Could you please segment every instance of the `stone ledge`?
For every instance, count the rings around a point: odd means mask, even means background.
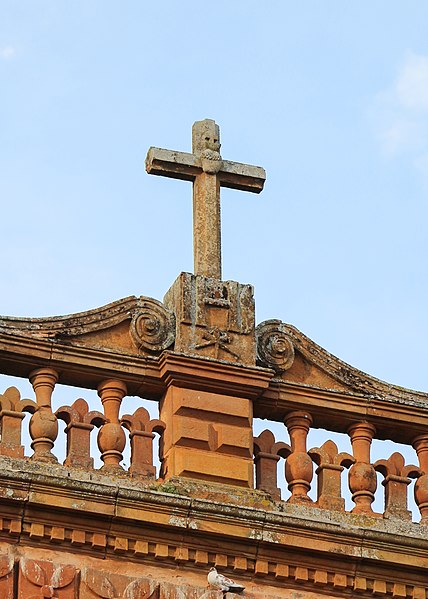
[[[181,513],[186,519],[185,529],[196,530],[207,522],[217,523],[212,533],[225,534],[221,527],[226,526],[228,536],[245,539],[238,523],[245,523],[245,537],[255,543],[260,542],[289,546],[288,535],[302,534],[304,539],[311,532],[326,540],[334,536],[334,542],[348,544],[350,549],[357,543],[370,549],[376,545],[407,549],[412,548],[417,553],[428,550],[427,528],[416,523],[323,510],[311,505],[295,505],[282,502],[274,503],[262,492],[180,479],[171,479],[164,483],[131,479],[127,475],[109,476],[99,472],[90,473],[61,466],[14,459],[0,456],[0,505],[23,505],[25,510],[45,505],[47,500],[59,510],[64,509],[82,515],[101,514],[120,519],[137,520],[142,511],[157,514],[160,524],[164,524],[162,513]],[[167,526],[183,528],[183,520],[173,519]],[[347,555],[356,555],[352,550]],[[199,499],[196,494],[204,496]]]
[[[338,588],[378,594],[393,596],[388,590],[404,585],[422,589],[428,566],[428,540],[425,527],[410,523],[331,512],[314,507],[270,502],[262,492],[235,489],[227,502],[229,488],[174,478],[155,487],[153,481],[144,482],[121,476],[108,476],[98,472],[90,473],[63,467],[0,457],[0,540],[25,552],[32,550],[48,551],[55,545],[56,555],[79,560],[79,555],[89,555],[116,563],[115,569],[128,562],[151,569],[176,568],[185,577],[214,565],[233,578],[238,576],[249,590],[271,585],[282,588],[277,597],[288,597],[291,589],[304,589],[308,597],[322,587],[322,594],[333,597]]]

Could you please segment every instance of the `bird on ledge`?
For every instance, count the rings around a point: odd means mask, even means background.
[[[237,593],[241,593],[245,587],[237,583],[221,574],[218,573],[215,567],[212,567],[209,572],[207,577],[209,585],[215,588],[224,592],[228,592],[229,591]]]

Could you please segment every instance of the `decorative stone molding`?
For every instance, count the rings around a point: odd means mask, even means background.
[[[374,426],[366,422],[360,422],[351,426],[348,431],[351,441],[355,461],[348,472],[349,486],[355,506],[352,511],[356,513],[373,515],[373,511],[371,505],[374,500],[377,483],[377,479],[375,469],[370,460],[370,450],[372,441],[376,430]]]
[[[293,560],[278,562],[271,559],[260,559],[236,557],[220,553],[206,554],[206,560],[200,551],[190,551],[169,545],[148,547],[146,552],[141,544],[138,552],[128,554],[133,561],[152,557],[173,566],[174,560],[190,567],[207,570],[213,563],[223,573],[235,578],[242,577],[246,586],[245,597],[257,599],[276,599],[290,596],[274,594],[276,589],[291,592],[295,589],[311,599],[330,592],[340,596],[341,592],[348,594],[357,593],[361,597],[381,596],[394,599],[426,599],[428,588],[425,584],[412,584],[408,582],[397,582],[393,578],[364,573],[346,573],[329,568],[321,568]],[[52,553],[52,561],[21,557],[19,561],[19,578],[14,581],[13,572],[14,559],[12,555],[0,556],[0,590],[4,599],[38,599],[42,597],[60,599],[175,599],[217,599],[219,592],[199,586],[186,584],[184,576],[176,583],[156,580],[153,576],[125,575],[109,570],[109,563],[102,570],[91,567],[84,567],[79,578],[77,568],[72,564],[61,564]],[[248,576],[263,580],[268,587],[260,587],[248,582]]]
[[[174,343],[175,329],[175,317],[161,302],[151,298],[131,296],[96,309],[64,316],[40,318],[26,318],[4,317],[0,319],[0,335],[4,335],[8,338],[26,338],[30,340],[50,341],[58,345],[66,341],[67,346],[73,345],[90,348],[113,349],[118,352],[155,355],[168,348]]]
[[[415,499],[421,514],[421,524],[428,526],[428,435],[421,435],[413,440],[413,446],[417,453],[421,472],[423,474],[417,480],[415,486]]]
[[[15,599],[16,595],[14,591],[14,560],[12,555],[6,554],[4,555],[0,555],[0,596],[4,599]]]
[[[348,468],[355,462],[354,458],[346,452],[339,452],[336,444],[332,441],[328,439],[319,449],[318,447],[311,449],[308,453],[312,459],[318,466],[316,470],[318,495],[317,500],[317,505],[321,508],[343,511],[345,506],[345,502],[341,495],[341,474],[345,467]]]
[[[264,491],[270,494],[273,499],[277,500],[281,500],[281,491],[277,484],[277,465],[280,458],[287,458],[291,452],[291,447],[287,444],[283,442],[276,442],[273,433],[269,430],[264,430],[259,436],[254,438],[254,448],[256,475],[256,488]]]
[[[76,599],[76,587],[75,582],[76,570],[73,566],[67,565],[55,565],[50,561],[33,560],[24,558],[20,560],[20,566],[18,586],[18,599],[38,599],[41,597],[54,597],[58,599]]]
[[[103,470],[110,471],[119,471],[124,470],[120,464],[123,458],[122,453],[125,447],[126,441],[126,437],[119,420],[120,405],[127,392],[126,384],[119,380],[109,379],[101,383],[98,388],[98,394],[101,399],[104,411],[105,423],[100,429],[98,435],[98,445],[101,452],[101,458],[104,463]]]
[[[156,468],[153,463],[153,440],[155,436],[155,432],[161,436],[165,429],[165,423],[158,419],[151,419],[147,409],[140,407],[131,415],[124,415],[121,419],[121,424],[128,430],[131,444],[131,462],[129,471],[132,476],[142,476],[151,478],[155,478]]]
[[[53,414],[51,404],[51,398],[55,385],[58,380],[58,374],[53,368],[41,368],[32,372],[29,377],[36,396],[37,409],[33,414],[30,420],[29,430],[32,441],[31,446],[34,451],[32,459],[42,462],[50,462],[55,463],[58,461],[52,452],[53,447],[58,434],[58,424],[57,417]]]
[[[256,327],[257,361],[259,365],[271,368],[278,373],[282,373],[288,370],[293,364],[295,355],[293,344],[286,331],[286,325],[279,320],[268,320],[261,323]]]
[[[182,272],[164,298],[165,305],[176,314],[177,328],[175,350],[186,355],[210,358],[227,362],[239,363],[251,366],[255,364],[254,300],[252,286],[230,281],[220,281],[216,279]]]
[[[146,297],[145,299],[140,301],[140,306],[134,313],[130,325],[130,334],[137,348],[144,350],[152,354],[159,353],[168,348],[174,343],[175,335],[175,319],[173,313],[166,309],[162,303]]]
[[[19,390],[15,387],[9,387],[0,397],[0,429],[1,433],[0,440],[0,455],[20,458],[24,457],[24,447],[21,443],[21,436],[22,422],[25,416],[25,412],[34,413],[37,409],[37,405],[34,401],[27,399],[22,399]]]
[[[407,488],[410,483],[412,478],[419,478],[423,474],[421,469],[413,465],[405,465],[405,461],[401,453],[395,452],[387,459],[379,460],[375,462],[374,466],[375,470],[381,473],[384,477],[382,484],[385,488],[385,506],[384,517],[411,520],[412,514],[407,508]]]
[[[94,461],[90,454],[90,434],[95,426],[100,427],[106,423],[106,418],[100,411],[89,411],[88,403],[84,399],[79,398],[70,406],[61,406],[55,413],[58,418],[66,423],[65,433],[67,437],[67,446],[66,457],[64,465],[69,466],[85,468],[93,468]]]
[[[355,395],[359,394],[372,399],[376,398],[389,403],[393,403],[396,410],[401,405],[407,405],[422,411],[427,409],[428,393],[412,390],[385,382],[357,369],[338,358],[326,350],[293,326],[278,320],[268,320],[258,325],[255,330],[259,331],[267,323],[280,323],[280,330],[293,345],[295,354],[294,364],[288,367],[283,377],[285,381],[300,383],[310,386],[339,391],[348,391]],[[298,357],[304,362],[306,377],[293,377],[294,367]]]
[[[312,460],[307,451],[306,445],[308,432],[312,423],[312,418],[309,413],[301,411],[290,412],[286,417],[285,422],[290,436],[292,452],[286,460],[285,469],[285,474],[291,496],[287,501],[290,503],[311,503],[312,501],[307,494],[310,489],[313,476],[313,467]]]
[[[106,573],[90,568],[84,568],[82,574],[82,583],[80,589],[79,599],[93,599],[94,596],[103,599],[157,599],[158,596],[159,584],[151,578],[138,578],[134,579],[114,573]]]

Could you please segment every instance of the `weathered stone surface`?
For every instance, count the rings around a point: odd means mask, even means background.
[[[33,400],[22,399],[19,390],[15,387],[9,387],[0,397],[0,429],[1,433],[0,440],[0,455],[12,457],[24,457],[24,447],[21,443],[21,433],[22,421],[25,416],[25,412],[35,413],[37,405]]]
[[[104,411],[106,421],[100,429],[98,435],[98,445],[101,452],[101,458],[104,462],[103,469],[113,471],[122,469],[120,463],[123,458],[122,453],[125,447],[126,439],[124,431],[120,423],[119,418],[120,405],[127,392],[127,387],[121,380],[109,379],[100,384],[98,388],[98,395],[100,396]]]
[[[285,475],[291,495],[288,501],[294,503],[303,503],[312,501],[308,495],[311,485],[313,474],[313,465],[310,456],[308,455],[306,446],[307,438],[312,421],[311,415],[307,412],[294,411],[286,415],[285,422],[288,429],[291,442],[291,452],[286,462],[285,469]]]
[[[292,597],[298,591],[302,597],[336,596],[340,589],[349,594],[354,588],[371,596],[373,588],[380,589],[385,580],[388,588],[405,584],[410,591],[424,588],[418,573],[423,577],[428,564],[427,556],[428,544],[423,528],[415,524],[322,510],[310,505],[274,504],[265,503],[263,508],[241,507],[232,504],[234,488],[230,487],[222,502],[175,495],[173,484],[167,493],[140,489],[142,485],[100,474],[92,475],[42,463],[31,463],[32,471],[22,472],[19,467],[20,461],[2,457],[0,462],[7,466],[0,470],[0,484],[4,488],[21,485],[24,490],[30,483],[33,490],[24,498],[0,500],[0,537],[8,541],[0,544],[0,555],[11,557],[37,563],[40,569],[31,567],[29,576],[20,574],[24,590],[18,597],[28,599],[52,588],[52,597],[74,597],[64,573],[81,570],[80,596],[128,599],[127,593],[151,593],[157,598],[157,583],[166,597],[191,596],[196,589],[200,596],[215,597],[206,586],[206,575],[211,564],[246,586],[245,596],[253,599]],[[22,528],[18,545],[8,522],[13,515],[19,516]],[[52,579],[61,581],[62,587],[50,584]],[[375,571],[370,565],[375,560]],[[362,557],[366,566],[360,566]]]
[[[220,129],[213,120],[207,119],[194,123],[192,131],[192,154],[151,147],[148,152],[146,160],[146,169],[149,174],[159,175],[193,181],[194,270],[196,274],[221,280],[221,234],[220,211],[220,186],[259,193],[263,188],[266,173],[262,168],[223,160],[220,154]]]
[[[93,599],[94,597],[105,599],[159,599],[159,585],[151,578],[135,578],[114,573],[104,572],[98,569],[92,568],[84,568],[82,574],[82,583],[80,588],[79,599]]]
[[[378,460],[374,465],[375,470],[382,473],[384,477],[382,483],[385,488],[385,509],[384,516],[387,517],[407,519],[410,520],[412,516],[411,512],[407,508],[408,503],[407,498],[407,488],[411,481],[411,478],[418,478],[423,475],[423,471],[419,468],[413,465],[405,465],[405,461],[402,455],[395,451],[388,459],[382,460]]]
[[[153,461],[153,441],[156,431],[161,437],[166,427],[165,423],[158,419],[151,420],[148,412],[145,408],[140,407],[131,415],[126,415],[121,418],[121,424],[128,429],[131,446],[131,458],[130,473],[134,476],[142,476],[155,478],[156,470]]]
[[[14,561],[13,556],[6,553],[5,555],[0,555],[0,597],[3,599],[15,599],[16,596],[14,590],[15,590],[14,579]]]
[[[275,438],[273,434],[270,430],[264,430],[259,436],[254,438],[255,470],[256,468],[256,487],[270,494],[271,498],[279,500],[281,497],[281,492],[277,485],[277,464],[281,457],[286,458],[291,454],[291,447],[287,444],[283,442],[275,442]]]
[[[39,318],[27,318],[5,317],[0,318],[0,334],[4,334],[7,338],[11,336],[32,340],[50,341],[59,346],[64,342],[68,346],[73,345],[90,348],[113,349],[119,353],[153,356],[170,347],[174,341],[174,316],[158,301],[152,298],[131,296],[96,309],[64,316]]]
[[[182,272],[164,298],[165,305],[175,313],[177,326],[176,334],[175,351],[186,354],[251,365],[255,364],[254,302],[252,285],[243,285],[233,281],[222,282],[214,279]]]
[[[369,514],[373,513],[371,505],[374,500],[374,496],[377,486],[376,472],[370,461],[370,450],[373,437],[376,431],[374,426],[364,421],[350,426],[349,432],[355,460],[349,471],[349,486],[352,493],[352,498],[355,503],[353,513]]]
[[[23,558],[20,562],[18,589],[18,599],[35,599],[39,597],[55,597],[59,599],[77,599],[77,591],[76,570],[72,565],[61,565],[48,561],[34,560]]]
[[[253,488],[253,456],[252,403],[245,390],[252,384],[259,383],[259,394],[266,383],[266,373],[251,369],[245,370],[230,366],[230,371],[223,378],[214,376],[216,371],[226,373],[223,365],[195,359],[194,369],[187,373],[175,356],[165,357],[162,366],[165,378],[168,382],[168,388],[160,404],[160,415],[163,422],[168,422],[163,437],[163,459],[161,475],[166,478],[177,476],[184,476]],[[207,376],[211,377],[207,387]]]
[[[259,324],[256,329],[257,353],[257,360],[260,365],[274,369],[278,373],[282,373],[289,369],[293,364],[295,355],[293,343],[287,334],[286,327],[280,320],[269,320]]]
[[[106,417],[97,410],[89,411],[88,403],[83,398],[79,398],[70,406],[63,406],[56,410],[55,415],[60,419],[66,422],[65,433],[67,437],[67,453],[64,465],[85,468],[89,469],[93,468],[94,461],[90,454],[90,435],[95,425],[99,427],[106,422]]]
[[[355,458],[345,452],[339,452],[336,444],[332,441],[328,440],[319,448],[313,448],[308,453],[318,467],[316,471],[317,479],[317,505],[322,508],[343,511],[345,506],[345,501],[342,496],[341,487],[341,474],[345,467],[349,468],[355,462]]]

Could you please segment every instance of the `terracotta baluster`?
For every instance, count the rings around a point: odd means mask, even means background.
[[[285,473],[291,495],[287,502],[293,503],[312,502],[307,494],[310,489],[313,476],[313,465],[312,460],[308,454],[306,448],[307,436],[312,422],[312,418],[310,414],[302,411],[296,411],[288,414],[284,420],[290,436],[292,453],[289,456],[286,461]]]
[[[422,473],[420,469],[412,465],[405,466],[404,459],[400,453],[395,452],[386,460],[378,460],[374,465],[375,470],[379,472],[385,477],[381,484],[385,487],[385,508],[384,517],[411,520],[412,514],[407,508],[407,488],[411,481],[411,478],[418,478]]]
[[[58,434],[58,421],[51,408],[51,399],[54,388],[58,378],[58,373],[54,370],[50,368],[41,368],[30,373],[29,379],[33,387],[36,396],[37,410],[31,417],[29,427],[30,435],[33,440],[31,446],[34,452],[32,459],[44,462],[56,462],[58,461],[51,451]]]
[[[64,465],[89,469],[93,468],[93,459],[90,455],[90,435],[95,425],[99,427],[106,422],[105,416],[97,411],[89,411],[89,407],[85,399],[79,398],[70,406],[62,406],[56,412],[57,417],[67,423],[65,430],[67,438],[67,450]]]
[[[281,492],[277,485],[277,465],[280,457],[286,458],[291,454],[291,449],[288,444],[281,442],[275,442],[275,438],[273,434],[270,430],[264,430],[258,437],[254,437],[254,448],[256,475],[256,488],[264,491],[271,495],[274,500],[281,500]]]
[[[101,458],[104,463],[102,470],[124,470],[120,464],[123,458],[122,453],[124,449],[126,441],[126,437],[122,427],[119,421],[119,413],[121,402],[127,391],[126,385],[119,380],[109,379],[101,383],[98,388],[98,395],[100,396],[104,411],[104,415],[107,422],[101,428],[98,434],[98,445],[101,452]]]
[[[142,476],[150,478],[154,478],[156,474],[156,469],[153,463],[153,440],[155,436],[155,432],[161,435],[165,429],[165,423],[158,419],[151,420],[148,412],[145,408],[141,407],[135,411],[133,415],[126,415],[121,418],[121,424],[130,431],[131,453],[131,458],[130,473],[134,476]]]
[[[341,495],[341,474],[346,466],[347,469],[356,461],[353,457],[347,453],[343,452],[339,453],[337,446],[332,440],[328,440],[319,448],[313,448],[308,452],[313,461],[317,464],[318,468],[316,469],[318,497],[317,504],[320,508],[340,511],[344,511],[345,502]]]
[[[414,439],[412,444],[417,453],[420,467],[421,475],[416,482],[414,491],[415,499],[421,514],[421,519],[420,523],[424,525],[428,525],[428,435],[420,435]]]
[[[24,457],[24,446],[21,445],[21,435],[22,421],[25,416],[24,411],[34,413],[38,407],[32,400],[26,399],[21,399],[19,390],[14,387],[9,387],[0,397],[0,455],[20,458]]]
[[[375,469],[370,462],[370,449],[372,440],[376,430],[372,424],[365,422],[360,422],[349,427],[348,431],[351,441],[355,462],[350,469],[349,474],[349,486],[355,506],[351,512],[374,515],[371,505],[374,500],[374,496],[377,486],[377,481]]]

